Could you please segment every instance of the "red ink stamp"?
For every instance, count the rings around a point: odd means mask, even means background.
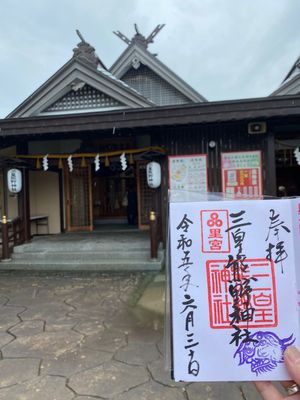
[[[229,226],[228,215],[228,210],[202,210],[200,213],[201,233],[202,245],[202,253],[228,253],[230,250],[230,246],[229,233],[227,230]]]
[[[239,273],[241,282],[248,280],[252,277],[257,280],[251,280],[251,293],[248,295],[246,307],[246,302],[241,295],[239,307],[243,313],[249,305],[254,311],[251,321],[235,323],[239,328],[253,328],[276,327],[278,324],[278,317],[274,265],[272,260],[262,259],[248,259],[243,261],[243,265],[247,264],[247,269],[241,267]],[[234,300],[230,293],[230,285],[238,284],[234,279],[233,267],[227,268],[228,260],[207,260],[206,265],[210,327],[213,329],[227,329],[232,328],[231,323],[232,319],[230,315],[233,311]]]

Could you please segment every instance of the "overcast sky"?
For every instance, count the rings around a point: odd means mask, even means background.
[[[149,52],[158,53],[159,59],[210,101],[267,96],[276,89],[300,54],[300,31],[299,27],[300,7],[300,0],[32,0],[0,0],[0,52],[1,56],[0,71],[0,119],[4,117],[24,100],[67,61],[72,57],[72,50],[80,40],[74,30],[79,29],[86,41],[95,47],[98,55],[106,66],[110,67],[127,45],[111,32],[117,29],[131,39],[134,34],[134,23],[138,24],[139,30],[147,37],[158,24],[167,24],[156,37],[154,44],[149,46]]]

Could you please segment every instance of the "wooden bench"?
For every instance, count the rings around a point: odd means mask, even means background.
[[[45,226],[47,229],[47,234],[49,234],[49,224],[48,215],[32,215],[34,216],[30,216],[30,219],[31,223],[35,223],[36,229],[36,233],[38,236],[39,232],[39,227],[41,226]]]

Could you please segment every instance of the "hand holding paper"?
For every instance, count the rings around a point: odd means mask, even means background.
[[[174,380],[197,381],[277,380],[290,379],[283,362],[283,351],[293,344],[299,345],[299,317],[297,293],[300,268],[295,267],[299,259],[300,221],[300,199],[276,200],[213,201],[203,202],[170,202],[170,211],[172,306],[173,352]]]

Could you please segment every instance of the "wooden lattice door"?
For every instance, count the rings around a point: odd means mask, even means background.
[[[75,231],[92,230],[93,228],[91,181],[91,172],[89,167],[84,168],[76,168],[71,172],[65,170],[66,208],[66,219],[67,231]]]

